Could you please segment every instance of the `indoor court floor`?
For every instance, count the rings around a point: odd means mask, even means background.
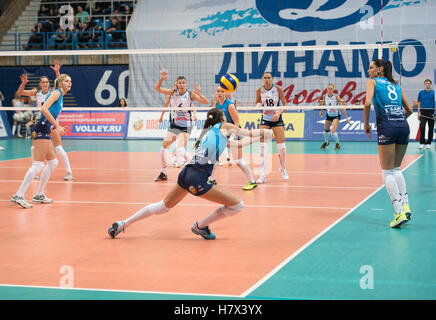
[[[22,209],[10,201],[31,163],[30,152],[31,140],[9,139],[0,141],[5,150],[0,152],[0,194],[1,230],[0,299],[309,299],[436,299],[436,236],[436,153],[434,147],[430,150],[418,150],[418,144],[411,141],[402,168],[407,184],[413,219],[399,229],[390,229],[389,224],[393,217],[393,207],[383,184],[376,142],[342,142],[342,149],[336,152],[332,142],[325,152],[319,149],[321,142],[287,142],[287,168],[290,180],[283,181],[278,170],[279,163],[274,142],[272,150],[272,169],[267,183],[251,191],[242,191],[247,179],[238,167],[218,166],[216,177],[218,184],[238,195],[245,202],[245,209],[238,215],[218,221],[211,228],[218,238],[214,241],[206,241],[191,232],[190,227],[220,205],[189,195],[167,214],[139,221],[112,240],[106,231],[114,221],[125,219],[147,204],[160,201],[176,182],[180,168],[169,168],[169,182],[153,182],[159,172],[160,140],[82,140],[64,139],[63,145],[69,156],[75,181],[63,181],[65,171],[61,162],[47,185],[47,196],[54,199],[54,204],[34,204],[33,209]],[[244,159],[257,163],[257,146],[244,148]],[[38,183],[35,179],[25,198],[31,200]],[[66,276],[72,288],[62,287]],[[256,165],[251,165],[257,178]]]

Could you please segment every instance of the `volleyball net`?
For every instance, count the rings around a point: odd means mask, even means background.
[[[25,89],[38,88],[39,76],[46,75],[53,81],[55,73],[48,67],[58,60],[62,66],[60,72],[70,74],[73,83],[71,91],[65,96],[63,112],[59,118],[60,123],[67,126],[72,137],[99,137],[100,130],[119,131],[100,135],[115,138],[145,138],[158,139],[163,137],[170,124],[169,113],[182,110],[169,106],[164,108],[166,96],[153,89],[163,70],[168,71],[168,78],[162,82],[161,88],[173,88],[178,76],[185,76],[188,90],[195,91],[195,87],[209,100],[210,104],[201,104],[194,101],[192,107],[182,111],[192,111],[194,138],[203,127],[205,118],[213,100],[221,77],[228,72],[239,78],[239,86],[231,97],[236,101],[241,127],[248,129],[259,128],[264,107],[256,105],[256,90],[263,85],[263,74],[268,71],[272,76],[273,84],[282,87],[287,106],[268,107],[268,110],[285,111],[282,115],[287,139],[306,140],[322,140],[322,126],[327,112],[319,113],[328,107],[319,103],[320,98],[326,95],[328,85],[334,85],[334,93],[343,100],[341,104],[328,106],[329,110],[340,109],[344,138],[349,139],[363,139],[363,108],[369,64],[373,59],[382,58],[393,62],[395,78],[401,82],[402,62],[399,43],[377,44],[336,45],[332,43],[324,46],[282,46],[250,47],[236,46],[220,48],[136,49],[32,51],[0,51],[0,61],[16,64],[33,80],[28,82]],[[6,106],[1,110],[13,112],[37,111],[29,97],[27,104],[16,106]],[[96,82],[93,72],[77,74],[88,65],[96,63],[103,69]],[[111,79],[113,66],[125,66],[116,79]],[[122,97],[127,101],[127,107],[120,108],[117,104]],[[8,78],[18,88],[21,80]],[[43,71],[34,72],[36,66],[44,66]]]

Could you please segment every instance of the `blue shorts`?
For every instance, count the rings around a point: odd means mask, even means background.
[[[409,141],[409,138],[410,130],[408,126],[406,127],[401,127],[377,128],[378,141],[378,145],[382,145],[399,144],[407,145]]]
[[[36,122],[33,127],[32,131],[32,135],[33,139],[37,140],[38,139],[50,139],[51,137],[50,135],[52,130],[54,129],[54,126],[47,120],[43,121],[36,121]]]
[[[197,166],[188,164],[182,170],[179,174],[177,183],[181,187],[186,190],[193,195],[198,196],[202,195],[206,193],[213,187],[213,183],[208,183],[208,179],[211,173],[210,171]]]
[[[192,126],[186,127],[182,127],[175,125],[172,123],[171,122],[169,129],[167,130],[176,135],[177,135],[181,133],[186,133],[191,134],[192,130]]]
[[[266,120],[263,119],[263,114],[262,117],[260,125],[264,126],[268,126],[270,128],[283,126],[284,128],[284,123],[282,117],[282,115],[280,115],[279,120],[275,122]]]
[[[329,116],[327,113],[326,120],[329,121],[334,121],[332,120],[336,119],[340,120],[341,119],[341,115],[340,114],[336,116]]]

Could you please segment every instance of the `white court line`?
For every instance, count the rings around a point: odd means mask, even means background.
[[[263,187],[261,188],[275,188],[279,187],[284,188],[312,189],[351,189],[364,190],[362,189],[373,190],[375,187],[351,186],[314,186],[300,185],[296,185],[276,184],[278,185],[270,184],[262,184],[258,185]],[[156,182],[106,182],[84,181],[79,181],[67,182],[58,180],[49,181],[49,184],[63,184],[67,183],[80,184],[111,185],[152,185],[156,186],[163,185],[168,185],[172,186],[172,184],[163,184]],[[23,180],[0,180],[0,183],[21,183]],[[221,184],[220,182],[219,186],[236,187],[241,187],[242,184]]]
[[[287,258],[266,275],[247,290],[241,294],[242,297],[246,297],[252,292],[264,283],[274,275],[287,264],[317,240],[352,213],[354,211],[366,201],[384,187],[384,184],[383,184],[364,199],[343,216],[329,226],[309,241],[305,244],[299,249]],[[414,163],[422,157],[422,155],[414,160],[401,171],[403,171],[410,167]]]
[[[379,175],[379,172],[356,172],[348,171],[350,172],[336,171],[309,171],[311,170],[305,171],[293,171],[287,170],[288,174],[290,173],[299,174],[322,174],[345,175],[347,174],[352,175]],[[78,168],[72,167],[73,171],[79,170],[102,171],[149,171],[156,172],[160,170],[159,168],[104,168],[98,167],[100,168]],[[0,164],[0,169],[28,169],[30,166],[1,166]],[[169,170],[179,171],[183,168],[171,168],[170,166]],[[227,167],[222,168],[227,170]]]
[[[90,291],[114,293],[127,293],[150,294],[154,294],[177,295],[190,295],[210,297],[220,297],[237,298],[241,298],[242,296],[235,295],[215,294],[193,293],[182,293],[170,292],[148,291],[122,290],[101,289],[87,288],[68,288],[49,286],[41,286],[23,285],[1,284],[0,283],[0,287],[17,287],[21,288],[44,289],[55,289],[62,290],[85,291]]]
[[[340,207],[318,206],[294,206],[261,204],[252,205],[248,204],[244,204],[245,207],[256,208],[274,208],[297,209],[313,209],[336,210],[349,210],[349,207]],[[149,202],[125,202],[103,201],[80,201],[58,200],[54,200],[54,203],[77,204],[92,204],[125,205],[147,205],[152,204]],[[196,203],[180,203],[176,206],[197,206],[216,207],[220,205],[216,203],[206,203],[202,204]],[[0,202],[11,202],[10,199],[0,199]]]

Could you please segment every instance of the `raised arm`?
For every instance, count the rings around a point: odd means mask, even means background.
[[[22,74],[20,77],[21,83],[17,91],[22,96],[35,96],[37,91],[36,88],[34,88],[30,90],[26,90],[24,89],[28,82],[28,79],[26,74]]]
[[[60,75],[60,69],[62,65],[59,60],[54,60],[54,65],[49,67],[55,72],[56,76],[57,79]]]
[[[209,100],[200,93],[201,88],[200,87],[198,84],[195,84],[195,90],[191,92],[191,99],[196,101],[202,104],[209,104]]]
[[[166,79],[168,78],[168,73],[166,70],[162,70],[161,72],[161,76],[160,78],[155,85],[154,88],[157,92],[167,95],[171,95],[172,94],[174,89],[161,88],[162,82]]]

